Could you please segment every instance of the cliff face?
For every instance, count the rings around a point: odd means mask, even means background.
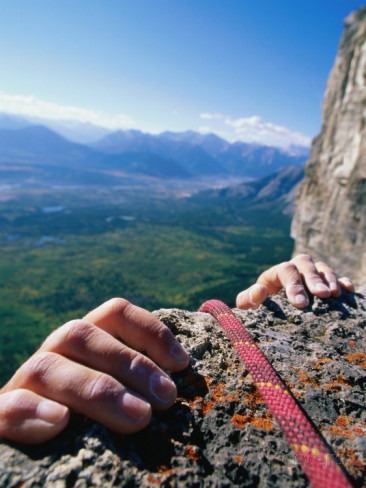
[[[141,432],[128,436],[119,436],[88,419],[75,414],[66,430],[55,439],[40,446],[27,446],[0,441],[0,486],[10,488],[68,488],[106,487],[151,488],[162,487],[229,488],[233,487],[306,488],[310,486],[295,457],[253,383],[252,377],[244,367],[219,324],[208,314],[175,310],[158,310],[157,315],[173,332],[190,353],[191,361],[188,369],[172,375],[178,389],[178,399],[169,411],[154,413],[151,424]],[[362,295],[345,293],[338,299],[316,300],[304,311],[296,309],[280,296],[270,298],[257,310],[235,312],[325,438],[333,451],[347,469],[358,488],[366,486],[366,354],[366,299]]]
[[[314,139],[309,160],[305,169],[305,177],[297,192],[295,216],[292,227],[292,234],[296,241],[295,253],[306,252],[331,264],[338,273],[348,275],[359,285],[366,283],[366,6],[349,16],[345,22],[345,29],[340,44],[338,55],[328,81],[323,108],[323,122],[320,135]]]

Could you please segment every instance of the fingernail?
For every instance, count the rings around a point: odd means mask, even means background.
[[[149,412],[151,408],[150,404],[139,398],[127,392],[125,392],[122,397],[120,403],[120,407],[124,414],[125,414],[133,420],[138,421],[144,418]]]
[[[58,422],[63,419],[66,414],[68,410],[67,407],[64,406],[50,400],[42,400],[37,407],[37,416],[42,420],[48,423],[52,423],[53,424]]]
[[[350,279],[345,277],[341,278],[341,281],[347,285],[352,285],[352,283]]]
[[[348,291],[354,291],[354,286],[351,280],[347,277],[342,277],[339,281],[343,286],[347,287]]]
[[[166,403],[172,400],[176,396],[177,392],[175,384],[168,378],[157,371],[150,376],[150,390],[154,397],[160,402]]]
[[[188,362],[189,357],[187,353],[184,349],[178,342],[174,342],[170,350],[170,355],[177,363],[184,364]]]
[[[330,291],[328,287],[326,285],[322,284],[318,283],[320,284],[315,285],[315,288],[316,292],[328,292]]]
[[[249,292],[249,300],[251,305],[255,306],[256,304],[254,296],[255,295],[252,290],[250,291]]]
[[[302,294],[299,294],[295,296],[294,301],[296,305],[301,306],[305,306],[309,305],[309,301],[307,297],[306,296]]]
[[[330,284],[330,288],[331,292],[337,292],[339,289],[338,285],[334,282],[331,282]]]
[[[250,300],[252,306],[259,306],[262,302],[265,297],[263,295],[263,287],[257,284],[251,287],[249,291],[249,302]]]

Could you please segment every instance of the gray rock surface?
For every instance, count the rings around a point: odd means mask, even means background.
[[[306,252],[328,263],[341,275],[347,274],[359,285],[366,283],[366,6],[347,17],[337,57],[328,81],[323,108],[323,122],[320,134],[313,141],[310,157],[305,169],[305,177],[297,194],[295,215],[292,226],[292,234],[296,241],[295,254]]]
[[[0,446],[0,486],[13,488],[46,487],[58,488],[111,487],[233,487],[305,487],[310,486],[280,431],[258,394],[249,375],[219,325],[210,315],[172,309],[155,312],[169,327],[191,353],[191,364],[185,371],[172,375],[178,387],[178,401],[168,412],[154,414],[150,427],[139,433],[129,436],[119,436],[86,418],[75,414],[66,430],[54,440],[39,446],[25,446],[1,441]],[[262,350],[288,385],[354,479],[357,486],[366,486],[366,354],[366,298],[358,294],[343,293],[340,299],[316,300],[304,311],[297,310],[279,295],[268,300],[257,310],[235,312],[252,334]]]

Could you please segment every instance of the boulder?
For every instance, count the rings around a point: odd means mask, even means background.
[[[46,487],[56,488],[117,487],[255,487],[305,487],[309,484],[297,460],[253,384],[252,379],[220,326],[210,315],[204,313],[162,309],[154,313],[168,326],[191,354],[189,368],[172,376],[178,387],[178,398],[174,406],[167,411],[154,414],[151,424],[141,432],[127,436],[121,436],[78,414],[73,415],[67,428],[56,439],[37,446],[26,446],[4,441],[0,442],[0,486],[13,488]],[[285,297],[280,295],[269,298],[256,310],[234,312],[243,323],[317,427],[330,446],[336,459],[342,462],[358,486],[366,486],[366,330],[366,298],[362,295],[343,292],[341,298],[321,300],[316,298],[306,310],[300,310],[290,305]]]

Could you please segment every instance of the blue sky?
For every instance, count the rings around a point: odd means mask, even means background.
[[[343,27],[343,18],[366,3],[360,0],[64,0],[0,0],[0,110],[63,119],[71,118],[115,128],[134,128],[149,132],[196,130],[215,132],[230,140],[245,140],[280,145],[294,143],[305,144],[320,131],[321,108],[326,82],[336,54]]]

